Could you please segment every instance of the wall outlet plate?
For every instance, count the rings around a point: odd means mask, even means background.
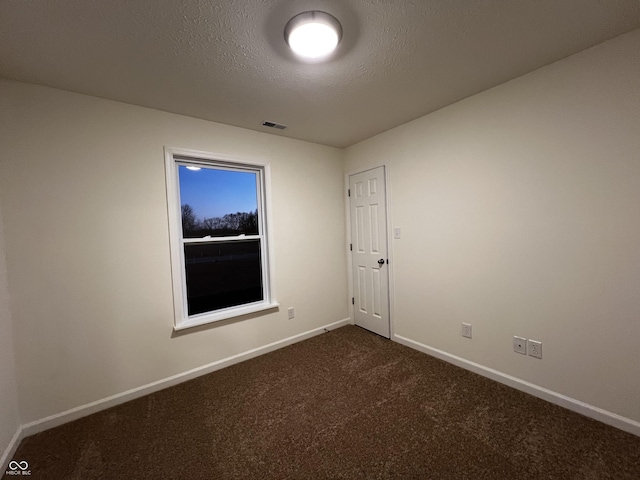
[[[527,346],[527,339],[518,336],[514,336],[513,339],[513,346],[514,352],[524,355],[526,355]]]
[[[295,318],[295,312],[294,307],[290,307],[289,309],[288,307],[288,319],[292,319]]]
[[[539,341],[532,340],[528,340],[527,344],[528,342],[527,348],[530,356],[541,359],[542,357],[542,343]]]
[[[461,334],[464,337],[468,338],[472,338],[472,325],[468,323],[462,323],[462,327]]]

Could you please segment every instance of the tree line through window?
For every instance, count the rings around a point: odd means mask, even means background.
[[[184,203],[181,207],[183,238],[194,238],[210,236],[256,235],[259,233],[258,224],[258,211],[257,209],[252,212],[243,212],[229,213],[222,216],[199,218],[191,205]]]

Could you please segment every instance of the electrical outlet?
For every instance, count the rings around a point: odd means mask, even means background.
[[[462,323],[462,329],[461,333],[463,337],[470,338],[472,338],[472,325],[468,323]]]
[[[527,348],[530,356],[535,357],[541,359],[542,357],[542,343],[539,341],[532,340],[528,340],[527,343],[528,343]]]
[[[513,339],[513,344],[514,352],[526,355],[526,353],[527,347],[526,349],[527,340],[524,338],[518,336],[514,336]]]
[[[292,319],[295,318],[295,312],[294,307],[290,307],[289,309],[288,307],[288,319]]]

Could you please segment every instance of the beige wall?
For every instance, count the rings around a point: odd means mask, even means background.
[[[0,113],[4,127],[0,134],[3,156],[0,168],[0,197],[4,218],[21,413],[25,424],[335,322],[348,318],[341,151],[331,148],[67,92],[1,80]],[[271,162],[275,274],[280,311],[222,323],[174,336],[163,147],[167,145]],[[297,319],[287,320],[286,307],[295,306]]]
[[[20,420],[14,356],[13,331],[11,319],[9,297],[7,281],[6,261],[4,239],[4,232],[2,226],[2,216],[0,211],[0,458],[18,430],[20,425]],[[4,462],[0,461],[0,470]]]
[[[348,173],[387,162],[390,166],[391,224],[402,228],[402,238],[392,242],[395,334],[636,421],[640,419],[640,151],[640,29],[580,53],[346,149],[345,169]],[[543,341],[543,360],[512,352],[513,334]],[[461,321],[473,324],[474,338],[470,341],[460,337]]]

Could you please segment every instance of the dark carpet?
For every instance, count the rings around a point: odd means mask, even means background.
[[[13,459],[27,461],[34,479],[287,479],[339,478],[348,479],[640,479],[640,437],[633,436],[352,326],[348,326],[24,439]]]

